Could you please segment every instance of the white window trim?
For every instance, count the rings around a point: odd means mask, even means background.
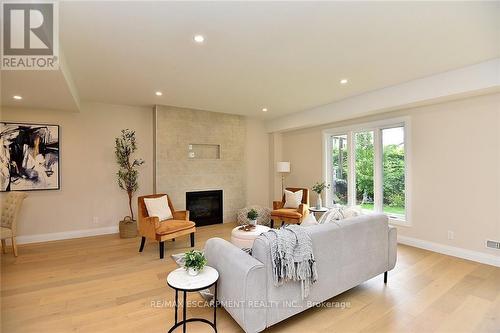
[[[355,161],[355,148],[353,144],[354,138],[354,133],[361,131],[374,131],[374,199],[375,203],[374,212],[382,212],[382,187],[383,177],[381,156],[382,158],[382,141],[381,130],[388,128],[400,126],[404,126],[405,145],[405,218],[389,216],[389,222],[394,225],[403,226],[411,226],[411,195],[412,191],[411,172],[412,161],[411,144],[411,122],[410,117],[399,117],[394,118],[342,127],[323,130],[323,159],[322,168],[324,181],[330,184],[332,179],[331,164],[331,155],[332,143],[330,139],[331,135],[347,135],[348,161],[348,204],[352,205],[356,203],[355,192],[355,174],[352,172]],[[325,192],[327,203],[331,202],[331,189]]]

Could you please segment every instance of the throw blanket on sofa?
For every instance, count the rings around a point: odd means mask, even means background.
[[[312,246],[312,241],[308,234],[305,232],[304,228],[297,225],[287,225],[279,229],[272,229],[268,232],[262,234],[270,241],[272,267],[273,273],[274,285],[278,286],[287,281],[301,281],[302,300],[309,296],[309,288],[317,279],[317,271]]]

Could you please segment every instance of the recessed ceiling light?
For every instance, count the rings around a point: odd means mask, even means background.
[[[162,92],[161,91],[157,91],[156,90],[155,95],[160,96],[162,96]]]
[[[340,82],[340,84],[344,85],[348,83],[348,80],[346,79],[341,79]]]
[[[203,43],[205,39],[203,35],[195,35],[193,39],[194,39],[195,42],[199,43]]]
[[[15,96],[14,94],[13,99],[17,100],[21,100],[22,98],[22,96],[16,95]]]
[[[262,108],[262,112],[266,112],[269,110],[266,108]]]

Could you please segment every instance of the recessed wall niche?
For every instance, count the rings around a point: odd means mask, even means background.
[[[220,159],[220,153],[221,147],[217,144],[193,144],[193,143],[188,145],[188,159],[208,159],[216,160]]]

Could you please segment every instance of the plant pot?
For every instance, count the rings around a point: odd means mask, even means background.
[[[135,238],[137,235],[137,224],[135,220],[132,220],[130,216],[126,216],[124,219],[119,222],[119,228],[120,238]]]
[[[193,276],[195,276],[199,274],[199,270],[196,269],[192,267],[189,267],[187,270],[188,275]]]
[[[249,224],[253,226],[256,226],[257,224],[257,219],[251,220],[250,218],[249,220]]]

